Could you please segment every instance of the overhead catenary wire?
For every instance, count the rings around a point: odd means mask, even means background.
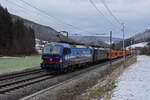
[[[16,3],[13,2],[9,0],[4,0],[7,2],[9,2],[14,5],[18,7],[19,8],[24,9],[24,8]],[[16,9],[12,8],[10,9],[15,10],[13,11],[17,12]]]
[[[24,10],[25,13],[31,14],[29,13],[29,11],[33,13],[37,13],[37,12],[30,9],[27,9],[27,7],[24,7],[24,6],[20,5],[20,3],[19,2],[14,2],[10,0],[5,0],[6,2],[9,2],[10,4],[13,4],[15,6]],[[43,14],[38,14],[38,16],[41,16],[42,17]],[[61,25],[60,23],[57,22],[57,26],[59,24]],[[92,34],[98,34],[98,33],[92,33]],[[50,18],[48,16],[45,16],[45,17]],[[48,21],[52,22],[49,19]],[[61,31],[61,30],[59,29]],[[80,35],[78,34],[78,35]],[[15,10],[16,11],[16,10]],[[45,14],[44,14],[45,15]],[[44,17],[44,16],[43,17]],[[54,24],[55,24],[55,23]],[[90,32],[91,33],[91,32]]]
[[[80,30],[84,32],[93,33],[85,30],[82,30],[82,29],[71,24],[65,22],[59,19],[52,15],[51,15],[43,10],[39,9],[38,7],[34,6],[27,2],[23,0],[20,0],[20,1],[29,6],[42,13],[54,19],[60,23],[61,23],[65,25],[69,26],[77,30]]]
[[[13,4],[15,6],[22,9],[25,10],[24,12],[29,14],[31,14],[29,13],[29,10],[30,12],[35,13],[35,11],[26,8],[26,7],[21,6],[21,5],[10,0],[5,0],[6,2],[9,2],[10,4]],[[61,23],[58,22],[56,22],[51,25],[55,24],[56,25],[56,23],[57,23],[57,26],[59,24],[59,25],[62,25]],[[50,18],[49,16],[46,15],[45,17]],[[38,16],[41,16],[42,14],[38,14]],[[17,11],[15,9],[12,10]],[[62,29],[59,29],[59,30],[62,30]],[[50,22],[50,20],[48,20]],[[30,7],[32,8],[31,6]],[[29,6],[29,5],[28,6]],[[12,9],[12,8],[11,8]],[[26,10],[25,9],[26,9]],[[37,11],[37,10],[36,11]],[[37,13],[37,12],[36,12]],[[41,13],[41,12],[40,13]],[[45,15],[45,14],[44,15]],[[54,20],[53,20],[54,21]],[[55,20],[56,21],[56,20]]]
[[[120,21],[112,12],[105,2],[105,0],[101,0],[104,6],[113,18],[115,19],[117,23],[121,25],[122,23]]]
[[[104,17],[110,24],[111,25],[114,27],[116,26],[104,15],[102,11],[101,12],[92,0],[89,0],[90,2],[93,6],[98,12],[98,13]]]
[[[25,13],[32,14],[29,12],[36,13],[37,13],[37,15],[45,18],[45,17],[48,18],[50,17],[46,16],[42,16],[42,14],[38,14],[39,13],[30,9],[25,8],[27,7],[22,6],[19,4],[10,0],[6,0],[6,2],[8,2],[13,5],[23,10],[21,11]],[[60,24],[61,26],[61,24],[57,22],[57,24],[56,23],[52,23],[52,21],[51,20],[47,20],[52,24],[50,25],[54,25],[55,24],[56,25]],[[15,9],[14,11],[16,11]],[[12,8],[11,7],[11,9],[12,9]]]
[[[32,5],[32,4],[29,3],[24,0],[18,0],[25,4],[31,7],[32,8],[33,8],[37,11],[38,11],[43,14],[47,16],[48,17],[55,19],[55,22],[56,20],[59,24],[61,24],[59,23],[64,24],[73,28],[74,29],[78,30],[79,32],[79,30],[82,31],[87,32],[85,33],[89,32],[87,33],[92,33],[93,35],[93,32],[85,31],[87,30],[82,30],[82,29],[71,24],[65,22],[52,15],[48,13],[43,10],[41,10],[41,9],[37,7]],[[23,9],[24,9],[24,8],[20,6],[20,5],[15,3],[17,6]],[[103,14],[102,12],[103,16],[106,16]],[[110,23],[112,24],[114,23],[111,23],[111,20]],[[10,0],[5,0],[8,1]],[[109,19],[108,18],[108,20],[109,20]]]
[[[104,0],[102,0],[103,3],[105,7],[111,15],[116,21],[119,25],[120,23],[120,26],[124,27],[122,28],[123,36],[123,48],[122,46],[123,50],[123,59],[124,59],[123,63],[123,67],[125,67],[126,66],[125,61],[126,63],[125,50],[125,33],[124,28],[125,30],[125,24],[120,22],[118,18],[114,15],[107,5]]]
[[[25,9],[23,7],[18,4],[13,2],[14,1],[8,0],[4,0],[7,2],[9,2],[14,5],[22,9]]]

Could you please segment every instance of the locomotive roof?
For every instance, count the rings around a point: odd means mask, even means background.
[[[89,48],[89,46],[81,45],[72,45],[65,43],[52,42],[45,45],[62,45],[66,47],[79,48]]]
[[[52,42],[45,45],[61,45],[59,46],[63,45],[68,47],[70,45],[65,43]]]
[[[72,48],[90,48],[88,46],[80,45],[71,45]]]
[[[106,48],[95,48],[93,49],[102,50],[106,50]]]

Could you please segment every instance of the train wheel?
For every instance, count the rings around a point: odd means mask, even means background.
[[[72,72],[74,70],[74,66],[70,66],[69,68],[69,72]]]
[[[45,69],[45,67],[43,63],[40,64],[41,69]]]

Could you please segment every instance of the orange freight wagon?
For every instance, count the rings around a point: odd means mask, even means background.
[[[118,57],[118,51],[114,51],[113,49],[110,53],[110,49],[107,54],[108,55],[107,58],[109,59],[111,59],[109,58],[114,59]]]

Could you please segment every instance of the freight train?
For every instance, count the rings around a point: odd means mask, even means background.
[[[98,62],[104,60],[116,59],[116,58],[124,56],[122,51],[116,51],[112,50],[112,51],[104,49],[104,48],[93,47],[89,46],[81,45],[73,45],[65,43],[59,43],[51,42],[53,43],[46,44],[43,49],[42,52],[42,59],[41,68],[43,69],[47,69],[59,71],[63,71],[67,69],[71,69],[77,67],[84,66],[82,65],[87,65]],[[130,55],[133,53],[130,51],[126,51],[125,55]]]

